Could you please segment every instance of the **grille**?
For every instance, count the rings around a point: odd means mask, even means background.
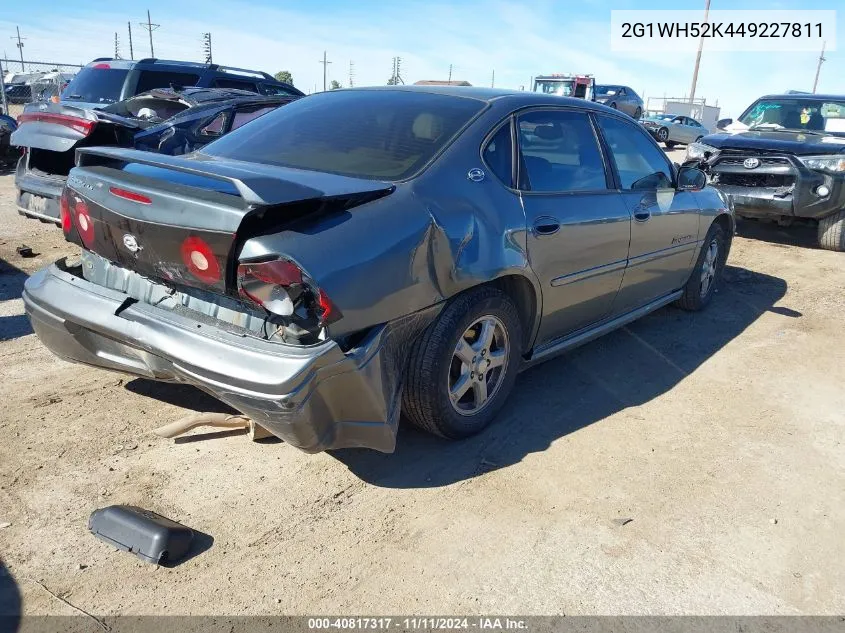
[[[748,155],[746,156],[726,156],[721,158],[718,162],[719,165],[743,165],[744,160],[754,155]],[[759,159],[762,166],[769,166],[790,164],[785,158],[757,157]]]
[[[718,173],[718,184],[748,187],[769,187],[774,188],[791,186],[794,182],[794,176],[787,174],[743,173]]]

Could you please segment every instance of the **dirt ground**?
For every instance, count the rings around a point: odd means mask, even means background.
[[[840,614],[845,612],[845,351],[845,256],[813,248],[813,232],[742,225],[731,254],[724,284],[707,312],[691,314],[669,307],[570,354],[524,373],[498,422],[481,436],[458,443],[445,442],[403,427],[394,455],[355,450],[308,456],[280,442],[258,444],[236,434],[204,434],[179,443],[154,437],[150,430],[194,410],[212,410],[220,405],[198,391],[65,363],[50,354],[31,332],[19,296],[25,276],[70,250],[57,228],[18,217],[14,209],[12,175],[0,176],[0,378],[0,557],[0,613],[74,614],[68,603],[93,614],[454,614]],[[116,503],[139,504],[204,532],[194,557],[173,568],[158,568],[105,545],[87,532],[87,518],[94,509]],[[39,255],[28,259],[15,253],[23,243]]]

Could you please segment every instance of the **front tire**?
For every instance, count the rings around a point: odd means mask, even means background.
[[[845,252],[845,208],[831,215],[819,220],[818,229],[818,239],[819,245],[822,249],[840,252]]]
[[[656,137],[659,142],[667,143],[669,137],[669,133],[668,128],[662,127],[656,132]]]
[[[722,273],[728,255],[728,241],[723,228],[717,223],[713,223],[709,229],[700,253],[689,279],[683,290],[683,296],[676,301],[676,305],[685,310],[692,311],[699,311],[705,308],[710,302],[717,286],[721,279]]]
[[[513,387],[521,357],[522,326],[517,308],[506,294],[494,287],[482,286],[466,292],[452,299],[437,318],[415,342],[412,347],[403,390],[403,412],[408,420],[421,429],[446,438],[457,439],[474,435],[489,425],[498,413]]]

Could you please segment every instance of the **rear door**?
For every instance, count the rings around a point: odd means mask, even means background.
[[[610,156],[625,204],[632,216],[630,248],[628,266],[613,310],[614,314],[620,314],[641,306],[683,286],[689,275],[698,238],[699,226],[699,208],[693,193],[675,190],[674,171],[666,155],[639,125],[617,117],[599,115],[597,119]]]
[[[631,218],[624,200],[612,187],[592,120],[585,111],[562,109],[530,110],[519,115],[515,124],[518,132],[520,165],[518,183],[527,219],[529,256],[532,267],[540,280],[543,294],[543,312],[537,343],[542,344],[599,321],[608,315],[622,280],[628,256]]]

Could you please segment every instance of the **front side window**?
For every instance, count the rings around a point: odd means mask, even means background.
[[[201,151],[207,154],[235,159],[379,180],[402,180],[417,174],[485,106],[485,102],[472,98],[406,91],[350,90],[330,91],[295,100],[275,110],[209,144]]]
[[[558,111],[536,111],[521,115],[518,122],[521,155],[525,174],[521,179],[520,188],[541,192],[562,192],[603,190],[607,189],[606,173],[600,150],[593,127],[586,112]]]
[[[672,187],[672,171],[669,163],[662,151],[654,144],[646,133],[639,126],[625,122],[614,117],[599,116],[599,124],[620,178],[622,188],[628,190],[651,190]]]
[[[506,186],[512,187],[512,170],[513,162],[511,126],[509,122],[503,125],[488,142],[482,153],[484,162]]]

